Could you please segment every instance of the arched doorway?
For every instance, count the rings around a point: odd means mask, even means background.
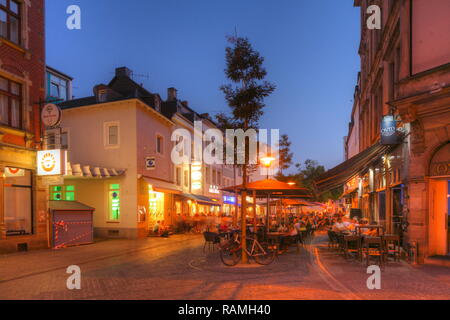
[[[450,249],[449,217],[450,209],[450,141],[438,148],[434,154],[430,162],[429,167],[429,212],[428,221],[429,228],[428,232],[429,244],[429,255],[450,255]]]

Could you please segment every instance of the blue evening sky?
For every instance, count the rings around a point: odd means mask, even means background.
[[[135,80],[151,91],[160,94],[165,100],[167,87],[177,87],[180,100],[189,100],[190,106],[200,113],[207,112],[213,115],[218,112],[228,110],[219,86],[227,82],[224,76],[224,52],[227,34],[233,34],[236,27],[238,35],[248,37],[256,49],[264,56],[269,80],[277,84],[277,90],[267,101],[267,108],[261,122],[261,128],[276,128],[290,136],[296,163],[312,158],[329,168],[343,161],[343,138],[347,133],[355,84],[359,67],[358,54],[360,20],[358,8],[353,8],[353,0],[146,0],[46,0],[46,30],[47,64],[74,77],[74,94],[76,98],[92,95],[92,89],[95,84],[108,82],[114,75],[114,68],[125,65],[138,74],[149,74],[149,79],[136,76]],[[70,30],[66,29],[67,7],[73,4],[79,5],[82,12],[82,30]]]

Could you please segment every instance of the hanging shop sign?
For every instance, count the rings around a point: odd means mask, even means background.
[[[54,104],[48,104],[43,107],[41,114],[41,117],[43,125],[47,128],[53,128],[59,125],[60,122],[62,117],[62,113],[60,108]]]
[[[146,170],[154,170],[156,167],[156,158],[154,157],[146,157],[145,160],[145,166]]]
[[[49,176],[64,175],[66,172],[66,157],[67,151],[63,150],[46,150],[44,151],[38,151],[37,156],[37,172],[38,176]]]
[[[395,116],[390,115],[389,116],[385,116],[382,120],[381,127],[381,144],[384,145],[395,145],[400,143],[399,135],[397,131],[397,122],[394,117]]]

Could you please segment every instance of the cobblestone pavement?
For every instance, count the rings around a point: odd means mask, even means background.
[[[412,267],[403,263],[390,263],[382,273],[382,290],[368,290],[366,284],[368,275],[364,266],[358,263],[346,261],[326,247],[323,236],[319,236],[298,255],[293,247],[289,253],[281,255],[274,263],[268,266],[249,265],[230,268],[221,264],[218,251],[203,253],[203,238],[196,235],[178,235],[167,238],[151,238],[143,240],[115,240],[99,242],[93,245],[56,250],[47,250],[0,256],[0,299],[249,299],[436,299],[450,299],[450,268],[428,266]],[[68,265],[79,265],[82,273],[81,290],[67,290],[66,285]]]

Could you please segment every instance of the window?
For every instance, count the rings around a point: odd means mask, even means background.
[[[220,171],[217,171],[217,185],[221,185],[222,179],[222,175]]]
[[[67,150],[68,148],[69,150],[69,136],[68,138],[69,133],[66,131],[64,132],[62,132],[60,138],[61,149]]]
[[[105,145],[107,148],[118,147],[120,146],[120,127],[118,122],[112,122],[108,123],[105,123],[104,127],[105,129]]]
[[[210,184],[210,169],[207,165],[205,171],[206,179],[206,183],[209,184]]]
[[[22,120],[21,95],[21,85],[0,76],[0,123],[6,125],[10,126],[15,128],[22,129]]]
[[[190,171],[186,170],[184,172],[184,185],[185,187],[189,187],[189,172]]]
[[[23,169],[6,167],[4,173],[5,177],[4,184],[4,207],[6,232],[7,236],[25,235],[33,233],[32,224],[33,219],[32,210],[32,175],[31,171]]]
[[[106,90],[102,89],[104,90],[99,90],[98,93],[98,101],[101,102],[106,102],[108,97],[107,92],[107,90]]]
[[[156,149],[157,153],[162,154],[163,154],[164,150],[163,145],[163,137],[159,135],[157,135],[156,140]]]
[[[180,186],[181,184],[181,168],[176,168],[176,184]]]
[[[66,100],[69,98],[68,93],[68,81],[64,79],[58,77],[52,74],[50,74],[50,82],[49,87],[50,85],[50,90],[49,95],[53,98],[64,100]]]
[[[0,0],[0,36],[9,40],[19,45],[20,41],[20,4],[13,0]]]
[[[116,221],[120,220],[120,185],[118,184],[110,184],[109,187],[109,220],[112,221]]]
[[[217,185],[216,176],[216,171],[214,168],[212,171],[212,183],[213,185]]]
[[[75,186],[71,185],[69,186],[52,186],[50,189],[50,200],[53,201],[62,201],[60,200],[69,201],[75,201]]]
[[[56,149],[56,134],[54,133],[48,133],[47,136],[47,148],[48,150],[52,150]]]

